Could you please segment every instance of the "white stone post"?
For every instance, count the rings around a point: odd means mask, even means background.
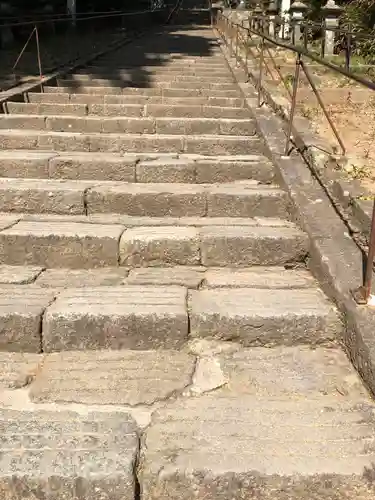
[[[280,38],[285,37],[283,38],[288,38],[289,36],[289,20],[290,0],[282,0],[281,5],[281,19],[284,25],[285,26],[281,25],[279,34]]]
[[[304,20],[305,14],[308,8],[302,1],[295,0],[290,8],[290,13],[292,20],[293,33],[293,37],[292,42],[296,45],[300,43],[301,39],[301,24]]]
[[[323,14],[324,18],[325,28],[324,53],[324,55],[332,56],[334,54],[335,38],[336,30],[339,25],[339,17],[343,9],[337,5],[334,0],[327,0],[326,5],[322,9]]]
[[[278,8],[276,0],[271,0],[271,1],[268,6],[267,12],[269,17],[269,34],[271,37],[275,37],[276,33],[276,21],[278,12]]]

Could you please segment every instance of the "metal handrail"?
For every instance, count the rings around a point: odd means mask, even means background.
[[[235,54],[238,60],[239,30],[246,30],[250,37],[254,35],[260,38],[259,65],[259,75],[257,79],[258,101],[258,106],[261,106],[262,82],[262,75],[264,63],[264,51],[267,49],[276,68],[277,65],[265,44],[266,41],[274,46],[293,52],[296,56],[295,71],[292,94],[288,91],[291,98],[291,106],[284,155],[289,156],[291,152],[289,148],[292,139],[293,123],[301,68],[304,73],[331,128],[341,148],[343,156],[345,153],[345,146],[329,114],[305,64],[303,58],[313,61],[371,90],[375,90],[375,83],[317,56],[309,51],[306,46],[297,46],[274,38],[264,31],[264,24],[258,17],[257,24],[262,29],[255,29],[249,22],[249,27],[245,27],[225,16],[219,11],[216,18],[216,25],[225,42],[229,44],[226,34],[230,37],[231,54],[235,53],[232,46],[233,42],[231,33],[236,27],[236,47]],[[361,304],[368,304],[371,293],[375,252],[375,197],[374,199],[372,219],[367,257],[363,274],[363,285],[352,293],[357,302]],[[248,76],[247,58],[248,44],[244,44],[246,56],[246,71]],[[220,30],[220,20],[224,20],[224,29]],[[223,31],[227,25],[227,34]],[[287,88],[284,78],[281,79]],[[278,72],[280,77],[282,72]]]

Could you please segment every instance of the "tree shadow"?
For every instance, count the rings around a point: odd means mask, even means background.
[[[151,19],[134,21],[133,24],[117,26],[110,22],[108,26],[91,24],[84,29],[53,33],[46,31],[39,38],[43,75],[55,68],[61,60],[68,61],[75,61],[79,52],[93,53],[101,46],[118,41],[126,35],[129,41],[119,48],[111,51],[85,65],[56,83],[64,86],[68,83],[70,88],[77,93],[83,86],[134,87],[149,88],[153,86],[153,76],[157,68],[187,57],[209,57],[217,45],[215,40],[202,35],[202,29],[207,28],[209,23],[209,10],[193,12],[189,9],[198,9],[202,7],[202,0],[189,0],[189,8],[167,25],[161,24],[162,18],[155,16]],[[9,69],[10,54],[6,51],[0,51],[0,63],[2,70],[0,80],[18,81],[22,78],[27,81],[35,81],[39,73],[35,41],[31,41],[23,55],[16,76]],[[137,37],[137,32],[147,30],[149,34]],[[78,73],[87,75],[87,81],[77,76]],[[21,43],[12,54],[17,52]]]

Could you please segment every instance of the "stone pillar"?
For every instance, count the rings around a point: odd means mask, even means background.
[[[268,6],[267,12],[269,19],[269,34],[271,37],[275,37],[276,33],[276,21],[278,13],[278,8],[276,0],[271,0],[271,1]]]
[[[305,17],[306,12],[308,8],[302,1],[298,0],[294,0],[294,1],[290,8],[290,16],[291,14],[293,32],[292,43],[296,45],[300,43],[301,39],[301,24]]]
[[[334,0],[327,0],[326,5],[322,7],[322,12],[324,17],[325,29],[324,55],[330,55],[330,56],[334,54],[335,36],[336,32],[335,31],[339,24],[339,17],[343,9],[337,5]]]
[[[259,4],[258,2],[253,12],[253,16],[254,15],[256,19],[254,25],[254,29],[260,31],[262,23],[261,22],[261,17],[263,14],[263,10]]]

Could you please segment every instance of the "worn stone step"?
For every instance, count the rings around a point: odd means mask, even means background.
[[[173,265],[177,265],[232,266],[267,265],[281,265],[291,261],[300,261],[305,258],[308,250],[308,244],[306,235],[295,228],[289,227],[235,226],[208,226],[197,228],[180,226],[176,227],[169,226],[132,227],[123,233],[120,240],[120,264],[129,267],[153,267]]]
[[[108,82],[109,86],[114,83],[119,82],[123,85],[146,87],[157,82],[173,82],[177,81],[182,82],[193,82],[201,83],[203,87],[207,83],[213,83],[213,78],[216,82],[226,84],[235,84],[234,78],[229,71],[224,75],[214,74],[214,78],[212,74],[200,75],[202,74],[187,74],[183,72],[176,74],[169,72],[160,71],[153,73],[137,75],[128,74],[114,71],[112,72],[106,72],[104,71],[98,74],[93,72],[88,72],[83,70],[78,73],[69,74],[67,79],[71,81],[86,82]],[[64,83],[67,80],[64,78],[57,81],[60,83]]]
[[[281,266],[264,267],[258,266],[243,268],[208,268],[204,266],[181,266],[127,269],[123,267],[109,267],[85,269],[55,268],[46,269],[40,266],[21,266],[0,265],[0,285],[28,285],[33,284],[39,287],[55,289],[62,288],[79,288],[84,287],[132,285],[153,286],[183,286],[190,289],[205,288],[257,288],[270,290],[275,289],[296,289],[316,287],[317,283],[307,269],[286,269]]]
[[[213,97],[208,94],[205,96],[201,96],[195,91],[196,95],[184,96],[182,91],[181,96],[170,96],[159,94],[150,95],[138,93],[119,95],[84,94],[76,93],[72,94],[60,92],[62,93],[29,93],[28,96],[30,103],[53,104],[60,104],[89,105],[131,105],[136,104],[140,105],[155,104],[161,104],[171,106],[177,105],[192,106],[201,105],[225,107],[244,107],[244,99],[240,97]],[[13,105],[18,103],[9,103],[8,107]],[[169,91],[165,88],[164,93]],[[153,89],[142,89],[145,90],[155,90]]]
[[[122,213],[135,216],[167,216],[178,217],[182,216],[235,217],[287,217],[287,196],[285,192],[271,187],[258,187],[252,184],[225,184],[216,186],[194,185],[177,183],[171,184],[151,184],[108,183],[89,188],[86,192],[85,203],[88,214],[101,212],[114,213]]]
[[[180,348],[188,339],[188,318],[186,302],[187,290],[182,287],[151,287],[123,286],[121,287],[109,287],[68,289],[60,293],[53,305],[47,309],[43,321],[43,348],[45,352],[76,349],[80,350],[105,348],[114,349],[137,349]],[[77,328],[80,328],[80,336],[76,336]]]
[[[0,211],[9,212],[74,214],[109,213],[127,214],[133,216],[143,216],[160,217],[165,216],[180,217],[184,216],[233,217],[287,217],[287,195],[284,191],[268,186],[259,186],[255,183],[244,182],[216,185],[207,185],[175,183],[141,183],[105,182],[39,179],[0,178]]]
[[[160,500],[160,488],[164,498],[192,498],[197,487],[207,500],[216,500],[219,494],[238,500],[251,497],[255,486],[266,499],[285,500],[285,492],[291,500],[301,500],[301,492],[310,499],[312,491],[319,491],[319,499],[330,496],[338,500],[353,498],[373,500],[373,488],[363,470],[371,470],[374,454],[369,447],[373,434],[371,417],[375,408],[360,379],[341,349],[292,347],[256,348],[222,352],[209,344],[206,357],[167,350],[151,351],[102,351],[49,353],[43,356],[1,353],[2,370],[0,384],[19,402],[16,387],[24,386],[22,402],[1,410],[1,448],[0,477],[4,479],[4,493],[13,492],[22,481],[23,492],[37,489],[46,497],[50,491],[49,485],[61,477],[65,479],[59,483],[59,495],[73,500],[71,484],[75,482],[78,474],[86,480],[79,482],[79,491],[84,500],[93,498],[92,492],[111,498],[114,488],[123,500],[134,499],[134,468],[139,486],[149,499]],[[143,430],[140,444],[135,425],[128,413],[135,415]],[[96,459],[87,471],[87,450]],[[148,408],[146,415],[140,419],[140,408]],[[169,472],[160,477],[160,469]],[[192,462],[196,473],[191,475]]]
[[[245,119],[239,118],[230,119],[226,118],[189,118],[183,117],[179,118],[165,117],[109,117],[89,116],[85,117],[79,116],[52,115],[46,116],[1,114],[0,119],[0,129],[49,130],[56,132],[93,133],[148,134],[191,135],[199,134],[247,136],[256,135],[256,127],[255,120],[250,118]]]
[[[270,161],[266,157],[251,155],[240,157],[201,157],[185,155],[161,154],[150,155],[145,154],[87,153],[64,153],[23,150],[0,151],[0,177],[48,178],[82,180],[104,180],[147,183],[154,182],[213,183],[230,182],[238,180],[254,179],[264,183],[270,183],[274,177],[274,170]]]
[[[308,239],[306,235],[289,223],[271,226],[258,220],[244,226],[244,219],[239,219],[238,225],[218,226],[220,220],[205,222],[201,219],[190,218],[190,226],[161,225],[158,219],[150,220],[151,225],[141,226],[142,218],[135,222],[134,227],[122,225],[120,216],[115,216],[105,224],[93,221],[81,222],[70,219],[45,219],[11,219],[0,233],[0,259],[3,264],[12,265],[33,265],[45,267],[70,268],[92,268],[121,265],[127,267],[154,267],[180,265],[198,265],[218,267],[245,267],[253,265],[278,265],[305,260],[308,250]],[[227,218],[227,224],[231,224],[231,219]],[[185,223],[183,218],[179,224]],[[174,223],[171,217],[169,223]],[[118,224],[112,223],[118,219]]]
[[[264,154],[264,143],[258,138],[252,136],[208,135],[194,135],[188,136],[152,134],[88,134],[30,130],[0,130],[0,150],[17,149],[38,149],[46,151],[95,152],[126,153],[161,153],[165,152],[211,155],[229,155]]]
[[[222,289],[192,291],[190,301],[190,317],[191,337],[197,337],[212,338],[220,340],[235,340],[247,346],[264,346],[304,344],[318,345],[324,343],[335,343],[341,336],[343,327],[337,310],[321,291],[315,288],[288,290],[273,289],[272,292],[262,289],[220,288]]]
[[[187,288],[173,285],[166,286],[132,285],[50,289],[31,286],[14,287],[1,289],[3,305],[0,310],[7,318],[2,350],[37,352],[42,344],[43,352],[72,350],[119,349],[170,349],[181,348],[188,340],[201,338],[236,342],[248,346],[300,345],[333,345],[339,341],[343,328],[338,312],[319,289],[312,287],[296,290],[292,289],[230,288],[191,290],[188,299]],[[29,315],[29,322],[22,323],[22,300]],[[40,330],[41,318],[44,324]]]
[[[92,115],[120,117],[149,117],[198,118],[249,119],[250,113],[248,109],[240,107],[229,107],[213,106],[198,104],[173,105],[163,104],[148,104],[146,100],[144,105],[140,104],[74,104],[68,102],[64,104],[56,103],[25,103],[11,102],[7,103],[8,112],[12,114],[23,115],[60,115],[81,116]]]
[[[0,289],[0,319],[1,323],[0,338],[0,351],[27,352],[32,352],[36,353],[41,352],[41,331],[42,317],[48,305],[52,303],[54,299],[54,293],[50,290],[43,288],[22,286],[9,288],[3,285]]]
[[[371,445],[373,438],[372,416],[375,410],[373,402],[366,393],[358,376],[343,352],[336,349],[303,349],[299,348],[251,349],[232,354],[215,357],[216,364],[223,368],[215,375],[215,390],[202,395],[173,401],[154,413],[151,423],[143,435],[143,443],[138,471],[143,494],[149,500],[159,500],[161,490],[163,498],[193,498],[197,490],[204,500],[216,500],[221,497],[238,500],[254,498],[254,490],[259,499],[285,500],[318,499],[345,500],[349,498],[373,499],[373,488],[364,471],[371,470],[374,457]]]
[[[94,65],[90,64],[81,69],[77,70],[76,74],[98,75],[99,76],[108,75],[112,76],[115,75],[122,78],[128,78],[132,79],[140,73],[147,75],[174,74],[179,75],[206,76],[229,77],[233,78],[228,68],[224,65],[218,68],[214,66],[208,69],[206,66],[180,65],[169,65],[160,67],[150,66],[146,66],[130,68],[123,68],[116,65]]]
[[[194,89],[201,90],[201,89],[218,91],[222,92],[231,91],[239,92],[238,85],[233,82],[226,83],[216,82],[212,82],[212,79],[202,80],[195,79],[191,81],[182,79],[168,80],[158,80],[146,82],[126,81],[95,78],[81,81],[80,80],[71,78],[69,79],[58,80],[59,88],[63,88],[78,89],[81,94],[84,88],[95,88],[99,87],[120,89],[120,93],[125,93],[125,89],[130,88],[151,88],[174,89]]]
[[[111,86],[107,87],[101,86],[88,86],[80,85],[79,87],[75,86],[61,85],[59,87],[45,86],[44,88],[44,92],[57,94],[62,93],[97,95],[126,95],[149,96],[174,97],[203,97],[240,98],[242,97],[238,88],[232,89],[224,90],[219,87],[218,89],[192,88],[188,88],[183,86],[172,88],[167,88],[163,86],[149,88],[133,87],[126,87],[124,88]]]
[[[92,411],[81,413],[60,408],[56,411],[26,411],[7,408],[0,411],[0,425],[3,430],[0,440],[0,480],[2,484],[3,498],[16,498],[21,487],[20,499],[35,494],[30,492],[38,491],[38,495],[46,498],[51,497],[51,491],[58,491],[59,496],[69,500],[73,500],[78,490],[82,499],[94,498],[95,496],[111,498],[114,493],[124,500],[133,500],[136,489],[134,470],[138,453],[138,444],[137,425],[128,413],[116,411],[108,412]]]

